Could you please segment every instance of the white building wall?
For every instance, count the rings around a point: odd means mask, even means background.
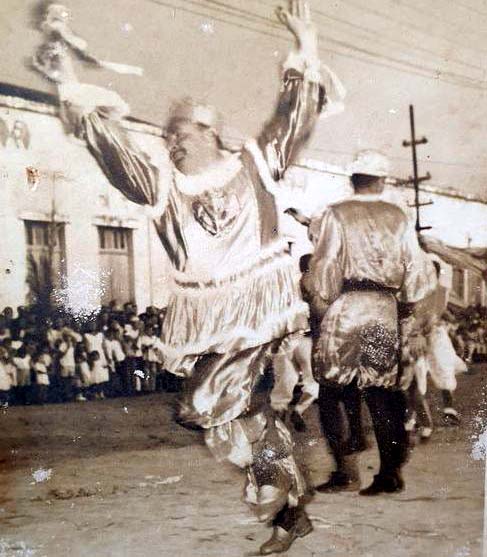
[[[30,132],[30,145],[28,149],[18,148],[10,138],[5,147],[0,146],[0,220],[2,231],[0,246],[0,266],[3,276],[0,282],[0,305],[19,305],[24,303],[27,291],[26,278],[26,245],[23,219],[36,220],[50,220],[54,207],[56,220],[65,222],[67,295],[79,302],[80,295],[88,305],[99,299],[99,290],[96,286],[99,273],[97,225],[121,226],[133,229],[134,294],[139,307],[144,307],[151,303],[162,306],[166,303],[168,293],[167,289],[168,261],[145,209],[128,201],[111,186],[82,142],[66,135],[58,118],[50,115],[0,106],[0,116],[11,130],[14,120],[20,120],[27,124]],[[137,141],[163,165],[164,161],[161,138],[141,133],[135,133]],[[27,183],[26,167],[34,167],[40,171],[40,182],[34,188]],[[85,283],[93,280],[93,289],[79,289],[81,276]]]
[[[461,247],[487,247],[487,203],[469,201],[436,193],[421,192],[420,197],[421,202],[433,201],[432,205],[421,208],[421,222],[423,226],[433,226],[426,233],[452,246]],[[306,161],[301,165],[293,168],[286,178],[281,199],[281,208],[295,207],[309,217],[322,213],[327,206],[352,194],[349,179],[343,169],[332,167],[317,161]],[[311,251],[311,244],[307,241],[306,230],[291,217],[284,215],[282,219],[283,228],[286,234],[294,239],[298,256]],[[415,209],[410,206],[414,204],[414,191],[410,188],[388,185],[384,193],[385,198],[400,205],[408,214],[415,223]],[[438,260],[441,265],[440,283],[444,286],[451,289],[453,271],[452,267],[432,254],[432,259]],[[473,302],[469,297],[467,284],[463,304],[468,305]],[[485,281],[483,285],[483,305],[487,303]],[[465,271],[466,281],[469,273]]]
[[[29,149],[18,148],[11,137],[3,148],[0,143],[0,224],[2,231],[0,246],[0,306],[24,304],[27,291],[26,278],[26,246],[23,219],[49,220],[54,206],[57,221],[65,222],[67,295],[77,303],[94,304],[99,302],[100,294],[97,284],[99,273],[97,225],[121,226],[133,229],[134,294],[137,304],[142,308],[149,304],[164,306],[168,298],[170,286],[170,265],[151,220],[145,209],[126,200],[107,180],[83,142],[65,134],[61,122],[53,113],[53,109],[40,104],[38,109],[32,102],[33,110],[25,110],[25,102],[17,107],[9,101],[9,106],[0,106],[0,116],[11,130],[16,119],[26,123],[30,133]],[[289,207],[295,207],[308,216],[318,215],[330,204],[351,195],[350,181],[343,170],[317,161],[303,161],[291,168],[282,184],[278,202],[282,212]],[[461,247],[487,245],[487,204],[468,202],[435,194],[421,193],[422,201],[433,200],[435,204],[422,209],[422,224],[434,226],[429,233],[449,244]],[[149,153],[161,171],[161,187],[168,183],[170,170],[161,137],[140,131],[131,133],[145,151]],[[289,216],[282,214],[282,231],[294,244],[294,253],[298,256],[311,251],[306,229]],[[406,207],[413,202],[413,191],[405,188],[390,187],[385,195],[410,211],[413,219],[413,210]],[[34,188],[27,184],[26,167],[34,167],[40,171],[40,183]],[[451,270],[445,269],[444,281],[451,280]],[[92,288],[85,288],[92,281]]]

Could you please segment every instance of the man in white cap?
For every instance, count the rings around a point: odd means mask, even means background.
[[[314,376],[320,383],[319,401],[321,424],[338,467],[327,483],[317,488],[321,492],[359,489],[359,477],[353,455],[348,454],[347,428],[340,406],[351,390],[360,389],[370,411],[380,455],[380,468],[371,485],[361,491],[361,496],[400,491],[404,486],[401,470],[408,453],[408,437],[404,428],[406,405],[405,396],[398,386],[399,323],[398,314],[398,300],[411,305],[430,293],[436,285],[434,270],[421,250],[414,232],[403,210],[381,198],[389,168],[388,158],[378,152],[367,150],[359,153],[350,170],[355,196],[333,205],[324,213],[315,250],[310,262],[310,271],[305,281],[313,313],[322,318],[314,349]]]
[[[111,182],[133,202],[149,206],[161,241],[173,265],[174,283],[162,329],[160,346],[168,371],[187,377],[177,419],[185,426],[205,429],[207,445],[218,459],[230,461],[247,470],[246,499],[261,520],[270,520],[274,528],[272,538],[261,547],[262,555],[286,551],[296,538],[306,535],[313,529],[302,504],[305,484],[293,456],[290,434],[269,406],[259,406],[254,393],[267,354],[286,338],[307,327],[307,306],[303,302],[287,242],[280,236],[275,196],[277,184],[309,136],[324,104],[324,90],[321,83],[316,32],[311,22],[307,1],[291,0],[289,11],[278,10],[279,19],[295,36],[298,48],[292,52],[285,65],[284,80],[277,111],[256,141],[248,142],[242,152],[232,153],[224,149],[219,136],[219,123],[214,110],[185,100],[173,108],[167,127],[167,146],[174,169],[172,182],[161,188],[157,169],[116,123],[104,120],[98,111],[83,115],[84,131],[90,149]]]

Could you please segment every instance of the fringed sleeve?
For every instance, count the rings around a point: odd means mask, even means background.
[[[138,204],[154,206],[158,201],[159,195],[158,189],[159,175],[158,168],[151,164],[150,157],[142,151],[130,138],[127,133],[118,122],[103,118],[95,111],[85,116],[83,120],[85,135],[89,150],[112,185],[131,201]]]
[[[277,181],[283,177],[285,172],[311,134],[325,101],[325,92],[320,82],[321,80],[319,69],[320,65],[318,60],[308,60],[303,56],[292,52],[284,67],[284,73],[283,84],[276,111],[274,115],[265,126],[257,142],[266,160],[273,179]]]

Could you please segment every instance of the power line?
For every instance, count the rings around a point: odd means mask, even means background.
[[[438,35],[431,33],[431,30],[426,29],[410,21],[403,21],[400,19],[389,17],[379,10],[358,4],[352,0],[347,0],[347,5],[352,6],[360,10],[368,12],[386,21],[391,21],[403,27],[406,27],[414,30],[430,38],[434,37],[447,42],[452,45],[460,46],[460,47],[477,53],[482,52],[487,52],[486,50],[480,50],[476,47],[471,46],[464,43],[460,43],[453,40],[442,35]]]
[[[368,12],[386,21],[391,21],[404,27],[407,27],[416,31],[430,38],[436,38],[446,42],[450,45],[455,45],[472,51],[478,53],[479,49],[470,45],[453,41],[451,37],[446,37],[443,35],[436,35],[432,33],[430,29],[426,29],[410,21],[404,21],[400,19],[390,17],[379,10],[371,7],[358,4],[352,0],[347,0],[345,5],[360,10]],[[254,2],[263,3],[266,5],[275,7],[278,4],[273,0],[254,0]],[[312,9],[313,13],[320,13],[324,16],[329,17],[335,17],[315,9]],[[412,7],[402,4],[411,10],[415,10]],[[445,20],[446,24],[455,25],[451,23]],[[487,50],[483,50],[482,52],[487,52]],[[393,40],[390,37],[389,40]]]
[[[487,88],[483,84],[470,77],[452,72],[443,72],[417,64],[398,59],[365,49],[357,47],[349,43],[335,39],[327,39],[331,42],[343,48],[350,49],[359,53],[376,59],[376,61],[354,55],[348,52],[346,53],[329,48],[322,48],[322,50],[331,53],[370,64],[427,78],[447,82],[462,87],[485,91]],[[194,10],[184,6],[171,4],[163,0],[147,0],[153,3],[175,10],[179,10],[193,14],[201,17],[210,18],[228,25],[232,25],[239,28],[277,38],[281,40],[286,40],[285,36],[246,25],[240,23],[216,16],[211,13]],[[180,0],[183,1],[191,2],[194,0]]]
[[[328,38],[328,40],[342,47],[348,48],[367,55],[371,57],[376,57],[385,59],[393,63],[399,63],[425,73],[434,72],[436,80],[441,75],[448,76],[453,79],[466,80],[466,85],[471,87],[485,89],[482,83],[478,84],[478,80],[462,74],[458,74],[454,72],[447,71],[443,72],[438,71],[434,68],[430,68],[404,60],[394,58],[389,56],[352,45],[346,42],[331,38]],[[280,25],[262,16],[237,8],[216,0],[205,0],[208,2],[229,8],[234,11],[247,15],[250,13],[253,17],[264,20],[264,24],[271,24],[279,28]],[[187,2],[196,3],[191,0],[182,0]],[[478,69],[484,69],[479,66],[472,66]],[[323,13],[318,11],[319,14]]]
[[[442,55],[437,52],[420,46],[412,45],[406,41],[403,41],[389,37],[377,36],[377,33],[373,30],[368,29],[360,25],[315,9],[312,12],[323,18],[346,25],[363,33],[361,34],[374,35],[373,41],[379,41],[384,43],[388,42],[401,45],[417,51],[426,53],[436,58],[443,60]],[[206,3],[219,6],[224,9],[228,15],[238,14],[253,21],[261,21],[279,29],[282,28],[280,24],[264,16],[237,7],[218,0],[204,0]],[[484,70],[482,66],[468,63],[456,58],[449,57],[449,61],[478,70]],[[190,0],[186,0],[194,4],[197,3]],[[371,40],[367,35],[366,40]]]
[[[426,9],[417,5],[410,5],[401,3],[400,5],[409,10],[421,13],[434,19],[437,20],[439,15],[438,10],[432,11]],[[453,29],[458,32],[458,22],[454,23],[443,16],[440,21]],[[472,28],[467,28],[471,33],[485,39],[486,36],[485,33],[480,32]],[[425,4],[421,4],[422,7]]]
[[[387,21],[391,21],[404,27],[407,27],[416,31],[430,38],[436,38],[446,42],[451,45],[455,45],[472,51],[478,53],[479,51],[478,47],[474,47],[463,43],[457,43],[450,38],[443,35],[437,35],[432,33],[431,30],[417,25],[409,20],[404,22],[402,19],[392,18],[377,9],[357,3],[352,0],[347,0],[344,5],[352,7],[356,9],[371,13]],[[273,0],[253,0],[254,2],[263,3],[269,6],[277,6],[277,2]],[[455,30],[459,30],[456,25],[446,20],[444,20],[446,24],[455,25]],[[410,10],[414,10],[414,8],[404,4],[400,4]],[[317,9],[313,9],[313,13],[317,13]],[[487,50],[483,50],[482,52],[487,52]]]
[[[239,28],[266,35],[272,37],[281,39],[285,39],[285,37],[277,34],[262,30],[252,28],[248,26],[231,21],[226,20],[207,13],[198,12],[182,6],[176,6],[167,2],[163,0],[146,0],[155,4],[166,7],[173,10],[179,10],[195,15],[206,18],[211,17],[214,21],[219,21],[226,24],[232,25]]]
[[[211,9],[218,10],[218,8],[228,15],[235,17],[241,17],[253,23],[259,23],[263,22],[268,25],[277,29],[282,29],[282,25],[256,13],[239,8],[218,0],[203,0],[205,3],[219,7],[217,8],[211,8],[207,6]],[[201,6],[201,2],[196,2],[192,0],[184,0],[193,4],[197,3]]]
[[[456,6],[462,7],[465,10],[470,11],[473,13],[487,17],[487,12],[482,11],[472,7],[457,0],[454,1],[456,2],[450,2]]]
[[[373,41],[388,42],[400,45],[407,46],[409,49],[428,54],[433,56],[436,58],[443,60],[443,56],[439,52],[422,47],[397,38],[387,37],[381,35],[375,30],[366,28],[350,21],[327,14],[319,10],[314,10],[314,13],[323,18],[346,25],[363,33],[366,33],[373,36]],[[466,66],[474,69],[483,70],[483,67],[478,65],[472,64],[456,58],[449,57],[448,60],[457,64]]]

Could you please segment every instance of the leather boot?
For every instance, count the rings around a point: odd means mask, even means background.
[[[296,535],[301,538],[304,537],[313,531],[313,525],[308,515],[304,509],[300,510],[296,523]]]
[[[279,526],[274,526],[271,538],[264,543],[260,548],[260,555],[269,555],[275,553],[282,553],[287,551],[298,536],[296,526],[293,526],[288,532]]]
[[[332,493],[344,491],[356,491],[360,488],[360,483],[358,479],[352,478],[345,473],[337,471],[332,472],[328,481],[315,487],[315,490],[321,493]]]
[[[363,496],[374,496],[383,493],[394,493],[403,491],[405,487],[403,479],[399,471],[398,471],[385,475],[379,474],[374,476],[372,484],[366,488],[361,490],[359,494]]]
[[[313,530],[313,526],[304,508],[298,508],[296,510],[296,517],[292,526],[287,530],[280,526],[274,526],[271,538],[264,543],[260,549],[260,555],[267,555],[275,553],[282,553],[287,551],[298,537],[301,538],[306,536]]]
[[[360,487],[360,478],[358,468],[356,463],[357,459],[356,454],[344,456],[337,470],[331,474],[328,481],[316,487],[315,490],[322,493],[331,493],[343,491],[357,491]]]

